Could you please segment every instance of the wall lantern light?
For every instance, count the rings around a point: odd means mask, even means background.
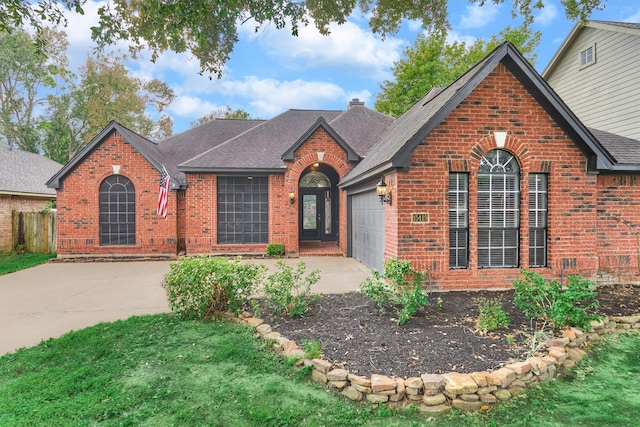
[[[379,196],[381,204],[387,203],[387,204],[391,205],[392,201],[391,190],[387,188],[387,186],[384,179],[384,176],[382,176],[376,187],[376,191],[378,196]]]
[[[292,188],[289,192],[289,199],[291,204],[294,204],[295,200],[295,193],[293,189]]]

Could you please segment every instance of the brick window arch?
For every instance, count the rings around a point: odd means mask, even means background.
[[[136,225],[136,214],[135,191],[133,183],[127,178],[121,175],[112,175],[104,179],[101,184],[99,192],[100,244],[105,246],[114,245],[135,245]]]
[[[519,263],[520,169],[518,162],[514,155],[504,150],[497,149],[489,152],[481,159],[478,174],[478,268],[494,268],[517,267]]]

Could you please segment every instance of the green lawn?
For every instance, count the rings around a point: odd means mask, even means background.
[[[45,263],[49,260],[56,257],[56,254],[18,254],[11,252],[0,252],[0,275],[2,275],[29,268],[41,264]]]
[[[308,382],[305,373],[294,369],[254,338],[251,332],[239,325],[223,322],[180,321],[167,313],[101,324],[0,357],[0,426],[86,426],[90,425],[211,426],[482,426],[526,425],[622,426],[634,425],[640,412],[640,402],[637,391],[640,387],[640,339],[636,336],[612,339],[577,369],[568,381],[558,381],[498,407],[487,414],[452,414],[440,419],[429,418],[412,409],[396,410],[351,402]]]

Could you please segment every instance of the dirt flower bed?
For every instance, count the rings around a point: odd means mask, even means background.
[[[402,326],[398,326],[392,312],[381,313],[373,301],[358,293],[325,295],[312,306],[308,312],[299,318],[278,316],[262,306],[262,318],[275,330],[300,344],[307,340],[315,340],[322,346],[322,357],[337,367],[343,368],[354,374],[365,376],[377,374],[407,378],[423,374],[455,372],[466,373],[493,370],[504,364],[524,356],[531,348],[527,340],[535,326],[513,305],[513,291],[456,292],[434,293],[430,294],[430,305]],[[598,288],[599,314],[609,316],[625,316],[640,314],[640,285],[609,285]],[[512,324],[507,328],[485,334],[477,328],[478,298],[499,298]]]

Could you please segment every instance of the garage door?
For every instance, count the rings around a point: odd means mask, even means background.
[[[366,266],[382,272],[383,268],[385,240],[384,229],[385,231],[385,216],[384,205],[381,204],[375,190],[351,195],[351,255],[356,259]]]

